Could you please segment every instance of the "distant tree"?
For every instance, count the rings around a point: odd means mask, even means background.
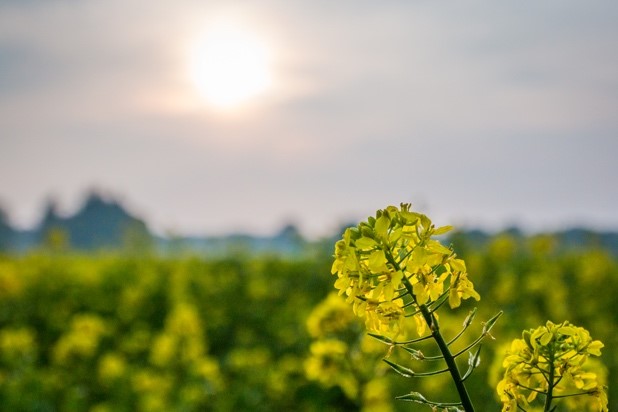
[[[49,232],[62,227],[62,219],[59,215],[57,211],[57,204],[55,200],[50,198],[46,202],[44,208],[43,217],[38,227],[36,235],[36,239],[37,243],[41,245],[45,245],[48,239]]]
[[[305,244],[305,240],[296,225],[290,223],[285,225],[281,230],[272,240],[273,245],[275,249],[283,251],[289,253],[296,253],[300,252]]]
[[[9,224],[7,215],[4,210],[0,206],[0,252],[8,251],[11,248],[14,235],[14,230]]]
[[[56,203],[50,199],[45,206],[43,218],[37,232],[38,243],[42,245],[48,245],[50,233],[59,229],[64,233],[63,237],[67,247],[82,250],[111,249],[119,249],[131,244],[133,248],[140,242],[142,250],[151,240],[151,236],[144,222],[128,213],[120,204],[113,200],[108,200],[96,192],[91,192],[82,206],[73,216],[63,217],[58,214]]]

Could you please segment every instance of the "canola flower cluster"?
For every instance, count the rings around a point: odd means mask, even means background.
[[[399,208],[390,206],[356,226],[346,229],[342,239],[335,244],[335,260],[332,267],[332,274],[338,275],[335,285],[340,295],[345,294],[355,313],[364,318],[367,330],[387,336],[406,335],[409,327],[406,318],[414,317],[417,333],[421,336],[425,331],[428,323],[420,308],[433,310],[448,298],[451,308],[459,307],[462,299],[472,298],[479,300],[479,296],[468,277],[464,260],[457,258],[454,252],[431,237],[446,233],[453,228],[446,226],[436,228],[426,215],[411,211],[410,204],[401,204]]]
[[[315,307],[308,317],[306,323],[308,333],[314,339],[310,346],[310,355],[305,361],[305,372],[308,379],[317,382],[324,387],[339,387],[348,399],[358,405],[360,411],[383,412],[393,412],[392,399],[384,373],[389,367],[382,360],[385,351],[382,343],[362,333],[363,326],[358,317],[354,315],[342,297],[333,292]]]
[[[544,395],[546,405],[550,405],[552,400],[564,400],[568,402],[575,398],[584,395],[587,410],[593,410],[603,412],[608,411],[606,390],[598,376],[590,367],[590,356],[601,356],[602,341],[592,339],[588,331],[583,328],[574,326],[568,322],[557,324],[548,321],[545,325],[532,330],[524,331],[522,339],[514,339],[502,365],[506,369],[503,379],[498,383],[497,390],[503,405],[503,412],[527,409],[540,393]],[[583,410],[581,404],[578,410]]]

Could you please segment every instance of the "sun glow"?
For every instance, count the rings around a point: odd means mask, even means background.
[[[203,34],[196,43],[192,51],[191,71],[190,75],[198,93],[207,103],[215,107],[225,109],[235,107],[265,92],[272,84],[271,50],[255,34],[228,23],[221,23],[214,26]]]

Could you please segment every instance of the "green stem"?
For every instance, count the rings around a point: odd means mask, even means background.
[[[431,330],[431,334],[438,346],[446,363],[460,398],[462,406],[466,412],[474,412],[474,407],[465,386],[454,357],[450,351],[447,343],[441,335],[438,322],[436,318],[426,305],[419,305],[417,304],[425,321]],[[403,285],[416,303],[416,297],[414,293],[412,284],[405,275],[403,278]],[[402,270],[397,263],[390,252],[387,250],[385,254],[387,259],[393,266],[397,270]]]
[[[474,412],[474,408],[456,363],[455,358],[450,351],[447,343],[444,339],[440,332],[438,321],[430,310],[424,305],[418,305],[424,319],[431,331],[432,336],[436,342],[447,365],[449,371],[454,382],[461,401],[462,406],[466,412]],[[404,277],[403,283],[414,298],[413,288],[408,279]]]
[[[454,357],[451,353],[447,344],[440,332],[438,321],[433,314],[429,312],[425,305],[421,305],[421,308],[423,316],[430,327],[434,338],[443,356],[448,367],[460,398],[463,407],[466,412],[474,412],[474,408],[461,376]]]
[[[551,405],[553,400],[554,378],[555,374],[554,363],[554,359],[553,352],[550,353],[549,366],[548,387],[547,393],[544,406],[544,412],[549,412],[551,409]]]

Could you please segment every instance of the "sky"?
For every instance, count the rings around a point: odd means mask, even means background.
[[[16,227],[31,228],[41,219],[43,202],[53,198],[68,215],[78,208],[88,190],[97,189],[125,203],[157,233],[216,234],[241,231],[259,234],[273,233],[290,222],[312,237],[328,234],[344,223],[367,217],[377,209],[407,201],[439,224],[496,229],[517,225],[530,230],[557,230],[571,225],[618,231],[618,191],[614,182],[618,174],[618,2],[555,0],[536,2],[348,0],[299,2],[283,0],[228,1],[90,0],[4,0],[0,2],[0,204]],[[223,59],[208,57],[204,66],[196,66],[204,39],[222,25],[245,37],[245,56],[263,47],[264,61],[243,61],[237,71],[223,67],[233,81],[207,77],[208,66]],[[204,96],[204,81],[228,90],[255,75],[261,67],[269,77],[253,95],[226,107],[218,106]]]

